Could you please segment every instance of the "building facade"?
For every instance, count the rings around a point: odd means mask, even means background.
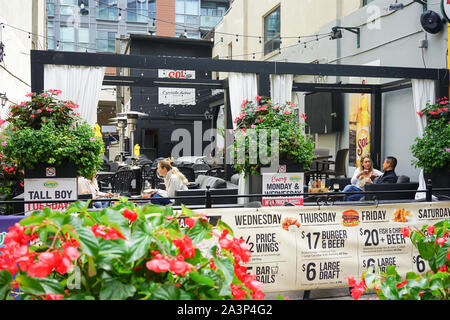
[[[168,36],[177,37],[183,34],[188,38],[200,39],[218,23],[228,8],[229,0],[90,0],[47,0],[48,24],[48,48],[55,50],[90,52],[117,52],[116,45],[116,39],[129,34],[155,34],[161,36]]]
[[[258,6],[252,6],[250,1],[235,0],[221,23],[216,28],[213,56],[220,59],[257,60],[328,64],[365,65],[448,69],[448,33],[447,22],[443,25],[442,30],[434,34],[426,32],[421,24],[421,16],[426,9],[434,11],[442,17],[439,1],[424,5],[416,1],[402,1],[402,6],[395,6],[396,2],[391,0],[338,1],[296,1],[270,0],[258,1]],[[381,123],[376,124],[381,127],[381,155],[375,160],[379,169],[385,156],[395,156],[398,160],[397,174],[408,175],[412,181],[417,181],[420,169],[412,166],[411,162],[413,158],[410,150],[415,138],[419,136],[419,130],[416,126],[412,87],[383,94],[382,99]],[[331,155],[336,155],[337,151],[349,147],[350,141],[350,110],[353,98],[351,94],[343,94],[343,112],[340,117],[342,130],[330,133],[314,134],[316,148],[328,148]],[[392,79],[320,77],[295,76],[294,82],[330,83],[379,84]],[[298,92],[291,98],[299,104],[300,112],[305,110],[305,93]],[[355,163],[347,162],[347,176],[351,176],[355,168]],[[333,28],[341,34],[332,32]],[[243,37],[235,35],[248,35]],[[359,31],[359,36],[354,32]]]
[[[46,43],[45,39],[46,29],[46,23],[45,0],[39,0],[34,1],[24,0],[10,1],[6,0],[0,0],[0,94],[7,99],[0,104],[1,110],[1,119],[5,119],[8,115],[10,103],[19,103],[25,99],[25,94],[31,91],[30,60],[30,50],[34,49],[38,50],[46,50]]]

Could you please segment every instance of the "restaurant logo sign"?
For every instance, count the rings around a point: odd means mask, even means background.
[[[182,88],[162,87],[158,87],[158,104],[175,105],[196,105],[196,88]],[[195,79],[195,70],[180,70],[162,69],[158,69],[158,78],[181,79]]]
[[[161,78],[181,79],[195,79],[195,71],[193,70],[178,70],[162,69],[158,69],[158,77]]]

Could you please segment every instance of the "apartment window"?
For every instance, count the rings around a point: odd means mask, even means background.
[[[75,11],[76,6],[77,8],[76,0],[60,0],[60,14],[63,15],[74,15]]]
[[[47,14],[49,17],[53,17],[54,15],[54,0],[47,0],[46,3]]]
[[[199,18],[200,10],[200,4],[199,0],[176,0],[175,5],[175,14],[176,12],[175,21],[176,23],[187,24],[193,24],[198,25],[200,22]]]
[[[146,22],[148,21],[147,16],[147,0],[128,0],[127,7],[127,21],[134,22]]]
[[[115,32],[101,31],[97,31],[97,49],[98,51],[102,51],[115,52]]]
[[[276,50],[280,48],[280,7],[279,7],[273,11],[264,18],[264,53],[265,55]]]
[[[60,50],[67,51],[75,51],[75,31],[74,27],[68,26],[61,26],[60,29]]]
[[[363,0],[363,6],[364,6],[374,1],[375,0]]]
[[[152,19],[156,18],[156,0],[148,0],[148,16],[151,20]]]
[[[55,49],[55,45],[54,28],[54,22],[52,21],[48,21],[48,31],[47,38],[48,48],[49,50],[53,50]]]
[[[78,29],[78,51],[80,51],[84,52],[87,50],[89,50],[90,43],[89,28],[83,27],[82,27]]]
[[[102,0],[98,2],[97,19],[108,20],[118,20],[118,7],[117,0]]]

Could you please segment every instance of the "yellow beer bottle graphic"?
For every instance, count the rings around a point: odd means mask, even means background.
[[[360,167],[360,161],[361,157],[365,156],[370,154],[370,123],[369,100],[370,95],[366,94],[361,94],[359,112],[358,112],[356,128],[357,131],[356,136],[356,167]]]

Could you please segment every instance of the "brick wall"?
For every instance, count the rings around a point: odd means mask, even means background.
[[[175,0],[157,0],[156,3],[157,9],[156,14],[157,22],[156,34],[159,36],[171,36],[171,37],[175,36],[175,24],[174,26],[175,18]],[[171,22],[172,23],[167,23],[163,21]]]

